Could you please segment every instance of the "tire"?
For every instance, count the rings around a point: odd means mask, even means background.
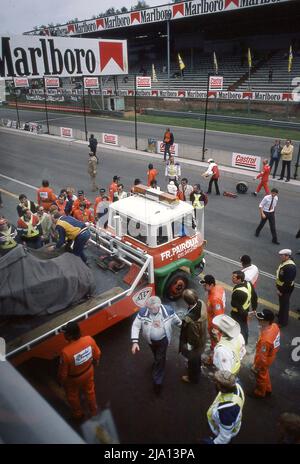
[[[188,289],[189,281],[188,274],[182,271],[178,271],[173,274],[170,277],[166,284],[164,292],[164,296],[171,300],[176,300],[180,298],[183,292],[187,287]]]
[[[245,194],[248,190],[248,184],[246,182],[240,181],[236,186],[236,191],[241,194]]]

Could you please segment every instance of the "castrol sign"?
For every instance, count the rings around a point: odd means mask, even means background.
[[[232,166],[240,168],[254,171],[258,171],[260,170],[261,162],[261,157],[246,154],[234,153],[232,155]]]
[[[223,76],[209,76],[209,90],[215,90],[222,91],[223,89]]]

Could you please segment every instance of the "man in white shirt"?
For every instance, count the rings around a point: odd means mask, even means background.
[[[240,371],[241,361],[246,354],[245,341],[241,333],[240,325],[232,318],[224,314],[214,317],[212,322],[216,329],[221,335],[221,337],[214,349],[213,360],[213,364],[216,369],[229,371],[234,375],[238,375],[239,369]]]
[[[148,343],[154,355],[154,360],[152,372],[153,386],[155,394],[159,395],[161,391],[164,374],[167,348],[171,341],[172,327],[175,323],[179,328],[183,323],[170,306],[162,305],[160,298],[156,296],[154,296],[147,299],[145,306],[138,313],[133,323],[131,332],[132,348],[132,354],[135,354],[140,351],[139,342],[139,335],[141,330],[144,337]]]
[[[262,229],[267,221],[269,221],[270,230],[272,235],[272,243],[279,245],[280,243],[278,242],[276,229],[275,222],[275,209],[277,205],[278,201],[278,190],[275,188],[273,188],[270,195],[266,195],[263,199],[259,205],[260,212],[261,216],[261,220],[255,232],[255,236],[258,237]]]
[[[254,288],[256,288],[258,278],[259,274],[259,271],[256,265],[252,264],[251,259],[249,255],[245,255],[241,256],[240,261],[242,265],[242,272],[244,272],[245,276],[244,280],[248,282],[251,282]]]

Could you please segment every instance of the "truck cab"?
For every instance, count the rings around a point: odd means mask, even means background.
[[[183,291],[188,285],[190,275],[197,275],[202,271],[204,264],[204,208],[197,210],[196,218],[194,208],[190,203],[181,201],[172,195],[142,185],[134,186],[134,194],[126,198],[113,203],[109,206],[108,231],[119,238],[124,242],[148,254],[153,257],[155,281],[157,294],[172,299],[176,299],[180,297]]]

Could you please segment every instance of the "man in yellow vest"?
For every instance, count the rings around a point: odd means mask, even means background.
[[[230,316],[236,321],[238,322],[241,328],[241,332],[245,340],[246,346],[248,343],[248,314],[251,307],[254,312],[257,308],[257,295],[252,283],[245,281],[245,275],[243,271],[238,270],[232,273],[232,281],[235,285],[232,292],[231,305],[232,308]]]
[[[6,218],[2,217],[0,219],[0,256],[4,255],[17,246],[18,242],[17,237],[17,230],[15,226],[11,224],[9,224]]]
[[[242,414],[245,398],[243,390],[240,385],[236,381],[236,377],[231,372],[223,370],[218,370],[214,375],[214,379],[218,393],[217,396],[207,412],[208,423],[212,432],[214,437],[205,438],[201,443],[208,444],[228,444],[240,431],[242,420]]]
[[[296,275],[296,266],[292,258],[291,259],[292,251],[289,249],[284,249],[279,251],[279,254],[281,259],[281,263],[278,268],[276,274],[276,283],[277,293],[279,297],[279,306],[278,321],[280,327],[284,327],[288,325],[289,315],[289,307],[290,297],[294,289],[294,283]]]
[[[214,328],[215,326],[214,332],[218,331],[218,336],[219,340],[214,349],[213,358],[213,364],[216,369],[228,371],[235,375],[238,375],[241,365],[241,361],[246,354],[245,341],[241,333],[240,325],[228,315],[222,314],[221,315],[215,316],[212,321]]]

